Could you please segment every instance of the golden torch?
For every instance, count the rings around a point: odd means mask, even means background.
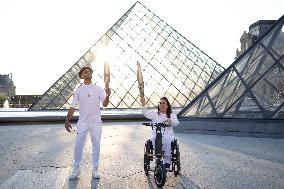
[[[105,88],[108,89],[109,89],[110,75],[109,65],[108,62],[105,62],[104,65],[104,76]]]
[[[144,97],[144,85],[142,73],[140,64],[137,60],[137,68],[138,66],[137,72],[137,76],[138,86],[140,94],[140,97]]]

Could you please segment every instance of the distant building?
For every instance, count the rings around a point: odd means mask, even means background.
[[[11,96],[10,100],[9,98],[9,103],[11,108],[28,108],[39,99],[40,99],[42,95],[13,95],[15,96]]]
[[[16,86],[15,86],[13,81],[12,78],[12,73],[8,74],[1,75],[0,73],[0,95],[9,97],[10,100],[11,96],[15,95],[16,93]]]
[[[240,50],[238,48],[236,51],[236,58],[242,53],[245,51],[253,44],[263,35],[270,29],[272,25],[276,23],[277,20],[260,20],[250,25],[249,30],[249,32],[244,31],[242,37],[241,35],[240,41],[241,45]]]
[[[3,96],[0,99],[0,108],[3,107],[3,104],[7,97],[8,99],[9,107],[12,108],[28,108],[42,96],[40,95],[16,95],[16,87],[12,79],[12,73],[8,74],[0,75],[0,97]]]

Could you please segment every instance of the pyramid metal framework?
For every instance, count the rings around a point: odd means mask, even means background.
[[[139,61],[142,68],[145,86],[145,94],[149,107],[155,107],[161,97],[167,96],[173,107],[183,107],[187,104],[207,86],[211,82],[219,76],[224,70],[224,68],[158,17],[139,2],[137,2],[89,49],[65,74],[64,74],[44,93],[42,97],[29,108],[29,110],[68,109],[73,98],[72,95],[75,89],[81,85],[82,81],[78,76],[79,71],[83,66],[90,65],[94,70],[93,77],[93,81],[97,84],[103,87],[103,63],[108,60],[111,74],[110,85],[112,92],[108,108],[140,108],[140,100],[138,86],[136,79],[137,61]]]
[[[185,107],[177,116],[186,118],[193,117],[228,118],[249,118],[272,119],[284,119],[284,29],[283,27],[284,19],[283,15],[271,29],[252,46],[246,51],[213,82],[200,94]]]

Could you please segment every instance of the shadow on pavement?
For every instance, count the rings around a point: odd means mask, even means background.
[[[179,174],[178,177],[168,177],[168,178],[165,184],[164,188],[169,188],[166,186],[169,186],[171,188],[175,188],[192,189],[202,189],[192,181],[186,176],[181,174]],[[148,183],[149,189],[156,189],[157,187],[154,180],[153,176],[150,173],[147,177],[147,181]]]
[[[176,184],[182,186],[182,188],[187,189],[202,189],[192,181],[186,176],[181,174],[178,175],[179,180],[180,181]]]
[[[78,185],[79,179],[68,180],[70,179],[68,177],[67,180],[68,178],[67,183],[67,189],[76,189]]]
[[[97,189],[100,181],[100,179],[92,179],[91,185],[91,189]]]
[[[150,173],[147,177],[147,181],[149,186],[149,189],[154,189],[154,185],[156,187],[154,180],[154,179]]]

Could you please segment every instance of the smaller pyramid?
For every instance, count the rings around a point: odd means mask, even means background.
[[[264,35],[249,48],[238,57],[234,63],[230,66],[215,80],[181,111],[178,116],[181,117],[197,117],[220,118],[248,118],[271,119],[284,119],[284,29],[283,27],[284,19],[283,15]]]

